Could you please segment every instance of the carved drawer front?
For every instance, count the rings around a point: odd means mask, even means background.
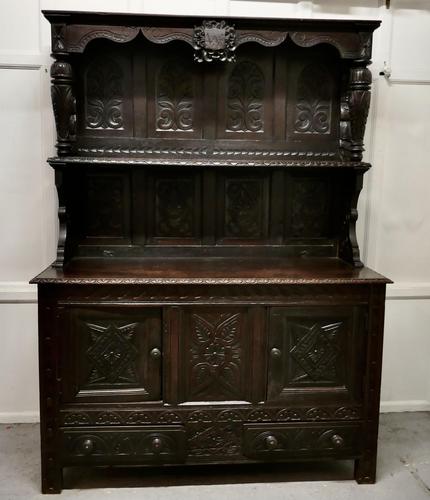
[[[66,312],[64,328],[62,366],[63,402],[84,401],[130,401],[161,400],[161,389],[162,349],[161,334],[161,310],[157,308],[109,307],[72,307]]]
[[[98,463],[102,464],[129,463],[180,463],[185,461],[185,432],[182,426],[167,426],[165,427],[149,427],[129,429],[122,428],[110,429],[98,429],[90,428],[75,430],[65,430],[62,434],[62,457],[64,463]]]
[[[358,401],[362,400],[362,382],[363,378],[362,367],[366,334],[364,309],[359,307],[327,306],[329,307],[275,307],[270,309],[268,355],[269,359],[268,400],[288,399],[290,401],[305,401],[311,404]]]
[[[245,424],[243,438],[243,452],[246,457],[262,460],[271,460],[307,457],[318,458],[328,457],[345,458],[352,458],[360,455],[361,429],[359,425],[329,424],[309,424],[305,425],[301,424]]]

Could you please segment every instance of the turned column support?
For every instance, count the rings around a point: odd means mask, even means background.
[[[354,60],[351,65],[349,71],[349,80],[347,86],[346,100],[347,106],[344,110],[344,117],[349,118],[349,131],[346,124],[343,131],[349,134],[349,141],[348,148],[351,161],[362,161],[364,146],[364,139],[365,129],[369,111],[371,94],[370,90],[372,81],[372,75],[370,71],[367,67],[372,61],[364,59],[362,60]]]
[[[51,77],[51,92],[57,135],[57,143],[56,145],[59,156],[67,156],[71,151],[76,138],[76,101],[74,93],[74,79],[73,70],[69,55],[65,53],[54,53],[55,60],[52,65],[50,73]]]

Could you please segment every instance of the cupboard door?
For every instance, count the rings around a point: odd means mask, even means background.
[[[63,367],[63,402],[84,401],[152,401],[161,399],[161,359],[162,355],[161,334],[161,309],[151,308],[138,308],[94,306],[90,307],[72,307],[68,310],[62,347]]]
[[[329,307],[275,307],[270,309],[269,344],[268,342],[269,357],[268,400],[284,399],[312,404],[348,401],[359,401],[362,397],[363,361],[366,331],[365,324],[365,312],[363,308],[353,307],[333,306]]]
[[[260,367],[263,352],[258,353],[261,321],[261,314],[248,308],[228,307],[199,307],[181,308],[180,326],[177,330],[179,350],[178,370],[179,378],[179,402],[218,401],[250,401],[261,398],[260,380],[262,379],[262,371]]]

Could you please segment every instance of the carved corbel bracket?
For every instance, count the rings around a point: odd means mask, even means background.
[[[56,167],[55,172],[55,181],[58,197],[58,208],[59,230],[56,261],[54,262],[53,267],[62,268],[67,260],[67,253],[66,249],[68,221],[68,216],[66,208],[66,197],[64,177],[64,169],[60,167]]]
[[[73,71],[72,66],[68,60],[68,55],[64,54],[56,54],[56,60],[51,67],[51,77],[52,81],[51,92],[52,101],[57,133],[57,148],[59,156],[66,156],[71,152],[72,146],[76,138],[76,101],[73,88]]]
[[[358,217],[358,213],[357,206],[359,197],[363,184],[363,173],[356,173],[351,182],[351,195],[348,196],[349,204],[346,208],[345,217],[343,223],[343,231],[344,236],[339,246],[339,256],[356,267],[363,267],[363,264],[360,258],[360,252],[356,234],[356,224]]]

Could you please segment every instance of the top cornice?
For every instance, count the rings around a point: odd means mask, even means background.
[[[124,43],[132,40],[141,33],[148,40],[157,44],[164,44],[177,40],[187,43],[193,47],[196,60],[200,62],[216,60],[227,61],[233,60],[235,50],[244,43],[253,42],[270,47],[280,45],[289,37],[297,46],[308,47],[322,43],[326,43],[336,47],[342,58],[370,60],[371,54],[371,34],[380,25],[380,21],[370,20],[289,19],[220,17],[156,16],[152,15],[99,13],[60,11],[42,11],[45,16],[53,26],[52,35],[52,53],[82,53],[90,41],[99,38],[104,38],[119,43]]]

